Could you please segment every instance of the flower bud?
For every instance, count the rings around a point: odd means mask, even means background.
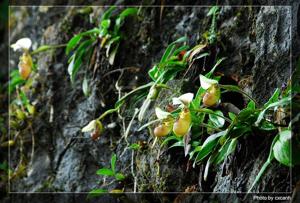
[[[94,120],[92,121],[87,125],[83,128],[82,127],[82,132],[91,132],[91,134],[90,135],[93,140],[95,140],[99,139],[100,136],[103,131],[103,127],[102,123],[98,120]]]
[[[152,86],[149,91],[149,93],[147,97],[148,98],[152,100],[155,100],[157,98],[158,94],[158,90],[156,86]]]

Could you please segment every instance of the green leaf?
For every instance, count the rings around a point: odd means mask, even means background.
[[[104,195],[106,193],[108,193],[108,190],[102,189],[93,189],[93,190],[89,192],[87,199],[88,197],[88,199],[94,197],[98,197]]]
[[[30,103],[29,100],[24,92],[25,91],[20,91],[20,97],[23,105],[25,106],[29,104]]]
[[[175,46],[177,43],[181,43],[187,40],[187,38],[186,37],[182,37],[178,39],[170,44],[169,44],[164,53],[161,59],[160,63],[164,63],[171,55],[172,57],[175,47]]]
[[[213,8],[212,6],[207,14],[207,16],[215,15],[218,11],[219,7],[217,6],[213,6]]]
[[[152,67],[148,72],[148,74],[153,81],[156,81],[156,77],[157,79],[156,74],[158,71],[158,66],[156,65]]]
[[[112,158],[111,156],[111,168],[113,172],[114,173],[115,173],[116,161],[116,154],[113,154]]]
[[[169,149],[176,147],[184,147],[184,142],[181,140],[177,142],[170,146]]]
[[[210,72],[205,75],[206,77],[210,78],[212,74],[213,74],[215,70],[221,63],[223,61],[227,58],[226,57],[222,57],[224,58],[218,59],[218,60],[214,66],[210,71]]]
[[[290,104],[291,100],[291,97],[286,97],[276,102],[272,103],[265,107],[263,111],[261,111],[255,123],[255,124],[257,127],[262,120],[264,116],[264,115],[268,109],[279,106],[284,106]]]
[[[114,176],[114,172],[110,169],[106,168],[102,168],[98,170],[97,170],[96,174],[99,175],[110,176]]]
[[[128,8],[126,9],[120,13],[117,19],[116,18],[114,29],[114,33],[115,35],[119,35],[119,30],[123,23],[125,18],[130,15],[136,15],[138,11],[138,9],[136,8]]]
[[[149,83],[148,83],[144,85],[140,86],[137,88],[128,93],[119,99],[115,104],[115,108],[119,108],[123,103],[126,99],[130,98],[131,96],[139,91],[143,91],[141,90],[145,91],[149,88],[155,83],[151,82]]]
[[[276,89],[273,94],[270,98],[267,103],[264,104],[264,108],[268,108],[266,107],[273,103],[278,101],[279,100],[280,92],[279,88],[276,88]]]
[[[253,102],[251,99],[247,105],[247,109],[249,109],[254,110],[256,107],[254,100]]]
[[[286,130],[279,133],[279,138],[276,142],[273,148],[273,151],[275,159],[282,164],[286,165],[287,166],[292,166],[293,164],[292,165],[291,146],[291,132],[290,130]]]
[[[245,121],[249,120],[249,117],[255,112],[254,110],[245,108],[246,109],[241,110],[239,114],[237,116],[239,121]]]
[[[128,8],[126,9],[120,13],[119,17],[122,18],[124,18],[130,15],[136,15],[138,11],[138,9],[136,8]]]
[[[83,32],[77,35],[84,36],[88,36],[94,34],[100,34],[100,29],[96,28],[92,28],[94,29],[91,29],[87,31]]]
[[[168,137],[162,142],[161,146],[163,146],[167,144],[168,144],[168,142],[172,140],[180,141],[182,140],[178,137],[174,135]]]
[[[213,149],[218,142],[218,138],[227,134],[227,130],[223,131],[222,131],[215,134],[210,135],[205,141],[202,146],[202,147],[201,151],[197,154],[195,161],[195,163],[202,161],[208,154],[210,154]]]
[[[201,151],[201,146],[196,146],[194,150],[192,150],[189,154],[189,160],[191,160],[197,152]]]
[[[277,127],[273,126],[275,125],[273,124],[272,123],[265,120],[261,120],[263,121],[261,122],[259,128],[266,131],[270,131],[277,130]]]
[[[215,127],[219,128],[223,127],[225,123],[225,119],[221,117],[224,117],[223,113],[221,112],[223,111],[217,110],[213,113],[217,114],[218,115],[210,114],[209,113],[209,118],[212,123]],[[221,116],[216,116],[219,115]]]
[[[235,149],[237,144],[237,138],[232,139],[228,138],[223,146],[219,149],[218,154],[215,160],[214,159],[214,164],[216,164],[216,165],[221,163],[225,158],[233,152],[234,152]]]
[[[111,17],[112,12],[116,9],[116,6],[112,6],[104,12],[102,16],[101,21],[102,21]]]
[[[93,41],[93,39],[89,39],[91,40],[87,40],[82,43],[81,44],[77,49],[75,53],[71,56],[72,59],[68,67],[68,72],[70,76],[72,84],[75,80],[75,78],[79,69],[80,68],[82,63],[83,63],[82,59],[84,55],[86,52],[87,47],[91,45]]]
[[[10,77],[11,79],[9,81],[9,93],[11,93],[16,89],[17,85],[20,85],[25,83],[26,81],[27,80],[23,80],[20,75],[18,70],[14,70],[16,71],[12,71],[11,75],[10,73]]]
[[[233,121],[236,117],[236,114],[235,114],[231,112],[228,113],[229,118]]]
[[[172,54],[175,48],[175,44],[170,44],[165,51],[161,59],[160,63],[164,63],[166,60],[167,62],[167,60]]]
[[[259,181],[262,175],[263,175],[267,168],[271,163],[274,158],[273,148],[276,142],[279,138],[279,135],[277,135],[273,140],[270,148],[270,152],[267,160],[263,165],[255,179],[247,193],[250,193],[253,188]]]
[[[108,29],[111,23],[110,19],[104,19],[106,20],[102,20],[101,23],[101,29]]]
[[[71,37],[71,41],[70,39],[69,41],[66,48],[66,54],[68,55],[73,48],[79,43],[82,38],[82,36],[80,35],[75,35],[72,39]]]
[[[128,147],[133,150],[139,150],[141,147],[139,144],[135,143],[132,144]]]
[[[185,51],[190,47],[186,45],[184,45],[180,47],[175,50],[173,56],[174,54],[174,56],[179,54],[180,52]]]
[[[207,90],[203,89],[200,85],[200,87],[197,92],[195,98],[192,103],[193,108],[199,108],[201,103],[202,97],[202,96],[205,92]]]
[[[207,178],[210,166],[213,162],[215,158],[215,156],[213,153],[209,158],[206,164],[204,172],[204,178],[203,176],[204,181],[207,181]]]
[[[110,50],[113,44],[116,44],[115,48],[118,49],[119,43],[121,39],[121,38],[122,37],[119,36],[115,37],[109,40],[109,41],[105,47],[106,47],[106,57],[109,57],[110,53]]]
[[[124,180],[125,178],[125,176],[121,173],[116,173],[115,176],[116,179],[120,181]]]

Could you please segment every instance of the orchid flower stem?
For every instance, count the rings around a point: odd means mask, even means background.
[[[34,51],[33,50],[30,54],[32,55],[47,51],[51,50],[52,49],[62,48],[67,46],[67,44],[60,44],[58,45],[44,45],[40,47]]]
[[[102,119],[106,116],[119,110],[119,108],[113,108],[115,109],[110,109],[106,111],[97,118],[97,120],[101,120]]]
[[[244,95],[254,102],[256,105],[257,106],[259,106],[258,102],[247,93],[244,91],[240,89],[235,89],[229,88],[232,86],[228,85],[220,85],[219,83],[219,87],[226,90],[230,91],[234,91],[240,93]]]

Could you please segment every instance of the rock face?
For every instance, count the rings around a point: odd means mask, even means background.
[[[110,159],[113,153],[117,154],[117,170],[127,175],[126,191],[151,192],[181,192],[186,190],[208,192],[245,192],[250,186],[267,156],[272,138],[253,135],[240,139],[237,149],[219,168],[215,168],[206,182],[202,180],[204,166],[187,169],[188,161],[184,156],[181,148],[168,150],[157,143],[153,145],[154,140],[147,129],[139,132],[137,119],[133,120],[127,138],[123,137],[134,113],[128,103],[123,110],[125,116],[121,118],[114,114],[104,119],[104,125],[113,126],[105,130],[99,141],[90,140],[88,133],[81,133],[81,128],[106,110],[112,108],[119,95],[115,85],[117,81],[122,90],[122,95],[131,89],[148,81],[147,71],[158,61],[169,43],[184,35],[188,37],[190,46],[196,45],[210,26],[210,20],[206,16],[209,8],[203,7],[166,7],[162,10],[158,7],[141,8],[141,19],[129,18],[122,29],[124,37],[113,66],[109,65],[102,50],[99,55],[100,67],[93,78],[92,70],[87,70],[87,75],[90,80],[91,93],[88,97],[84,96],[81,89],[81,81],[85,74],[83,70],[79,72],[78,77],[74,84],[70,83],[67,68],[67,57],[62,49],[39,54],[37,58],[38,74],[36,78],[35,89],[30,96],[31,101],[36,101],[38,114],[34,120],[35,152],[32,163],[28,164],[27,176],[14,180],[11,184],[11,191],[20,192],[88,192],[95,188],[100,188],[104,186],[109,190],[121,186],[116,183],[106,186],[112,179],[96,175],[97,169],[110,166]],[[262,104],[270,97],[276,87],[281,87],[291,77],[291,44],[292,14],[298,11],[289,7],[271,6],[273,7],[221,7],[220,14],[217,20],[217,25],[224,48],[218,52],[228,58],[219,69],[226,75],[236,74],[244,83],[240,85]],[[98,18],[103,12],[103,8],[94,6],[92,14],[81,14],[74,8],[48,8],[47,12],[41,8],[14,8],[16,24],[12,27],[11,38],[12,42],[21,37],[28,36],[37,44],[61,44],[67,42],[74,34],[88,29],[93,26],[89,19]],[[274,162],[255,191],[274,192],[291,192],[289,181],[291,176],[289,169]],[[186,80],[171,81],[170,85],[180,92],[195,91],[199,86],[198,76],[202,65],[187,74]],[[163,91],[156,103],[151,106],[148,115],[153,115],[154,106],[173,96],[170,91]],[[125,140],[129,143],[145,142],[145,149],[138,151],[129,150]],[[125,67],[137,67],[139,71],[135,73],[129,71],[113,72],[106,76],[110,71]],[[12,149],[12,166],[18,163],[18,149]],[[25,147],[25,155],[30,159],[31,145],[27,143]],[[17,64],[16,54],[12,53],[12,68]],[[194,88],[183,83],[193,83]]]

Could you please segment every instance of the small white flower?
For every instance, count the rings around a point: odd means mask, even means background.
[[[21,50],[29,50],[32,44],[32,41],[28,38],[23,38],[19,39],[16,43],[11,45],[11,49],[12,47],[14,51]]]
[[[202,88],[206,90],[214,84],[216,84],[219,82],[216,80],[210,79],[204,76],[205,75],[200,75],[200,83]]]
[[[194,96],[194,94],[192,93],[186,93],[177,98],[173,98],[172,101],[173,105],[187,105],[193,100]]]

